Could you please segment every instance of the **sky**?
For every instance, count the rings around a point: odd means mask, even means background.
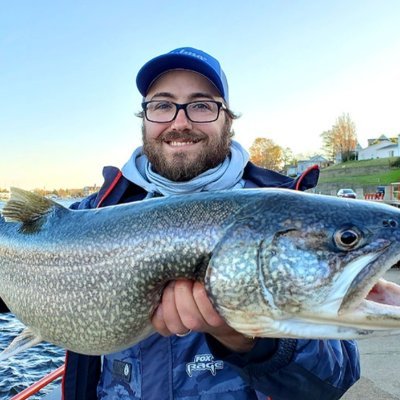
[[[400,134],[400,0],[350,0],[322,1],[256,0],[247,2],[231,0],[191,2],[186,1],[82,0],[0,0],[0,188],[10,187],[55,189],[102,185],[102,166],[111,165],[121,167],[141,142],[140,121],[135,115],[142,99],[135,86],[136,73],[144,63],[154,57],[179,47],[188,46],[204,50],[218,59],[227,76],[230,90],[230,108],[242,116],[234,122],[235,138],[248,150],[256,137],[266,137],[283,147],[288,147],[296,154],[321,154],[321,133],[330,129],[340,115],[348,112],[355,125],[360,146],[367,147],[367,139],[384,135],[394,137]]]

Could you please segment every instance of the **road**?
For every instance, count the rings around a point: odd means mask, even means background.
[[[400,381],[399,377],[400,365],[400,336],[388,336],[386,337],[360,340],[358,341],[361,357],[361,379],[341,398],[345,400],[400,400]],[[397,269],[389,271],[384,278],[400,284],[400,270]]]

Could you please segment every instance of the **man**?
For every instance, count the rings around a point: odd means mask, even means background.
[[[228,326],[212,307],[202,284],[186,280],[178,280],[168,284],[163,293],[162,301],[150,320],[157,332],[131,348],[115,354],[104,356],[101,364],[99,357],[83,356],[68,351],[66,359],[66,370],[63,382],[64,399],[190,399],[338,399],[359,377],[359,364],[357,347],[353,341],[248,338]],[[228,84],[218,61],[206,53],[192,48],[180,48],[151,60],[142,67],[137,76],[137,86],[143,97],[142,112],[138,115],[143,118],[143,147],[136,149],[121,171],[108,166],[104,171],[105,183],[99,192],[76,204],[72,208],[90,208],[142,200],[150,197],[206,191],[274,186],[304,190],[316,185],[319,170],[312,168],[296,180],[255,166],[248,161],[248,154],[238,143],[232,140],[232,122],[235,116],[229,109]]]

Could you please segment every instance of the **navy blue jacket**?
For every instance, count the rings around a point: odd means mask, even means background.
[[[293,400],[339,399],[352,384],[359,379],[360,370],[358,350],[354,341],[330,340],[258,339],[252,351],[243,355],[229,351],[211,336],[200,333],[194,333],[182,338],[172,336],[167,338],[154,334],[131,348],[121,352],[105,356],[101,367],[100,357],[81,355],[67,351],[65,372],[62,383],[64,400],[103,399],[144,399],[153,400],[174,399],[185,400],[194,399],[215,400],[219,399],[246,400],[252,399]],[[80,209],[91,208],[142,200],[148,193],[124,178],[119,170],[113,167],[106,167],[103,172],[105,181],[99,192],[72,206]],[[315,187],[319,173],[318,167],[312,167],[296,180],[248,163],[243,174],[246,188],[263,187],[280,187],[303,190]]]

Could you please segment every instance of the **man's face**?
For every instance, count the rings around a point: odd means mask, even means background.
[[[230,127],[231,122],[225,112],[221,111],[216,121],[207,123],[195,123],[188,120],[183,109],[179,111],[174,121],[166,123],[157,123],[149,122],[144,117],[143,130],[143,145],[144,151],[152,165],[153,169],[159,174],[173,181],[186,181],[195,177],[203,172],[220,164],[229,153],[231,141]],[[191,71],[179,70],[172,70],[162,75],[153,83],[146,97],[146,101],[155,100],[166,100],[181,104],[199,100],[210,100],[223,101],[218,91],[210,81],[201,75]]]

